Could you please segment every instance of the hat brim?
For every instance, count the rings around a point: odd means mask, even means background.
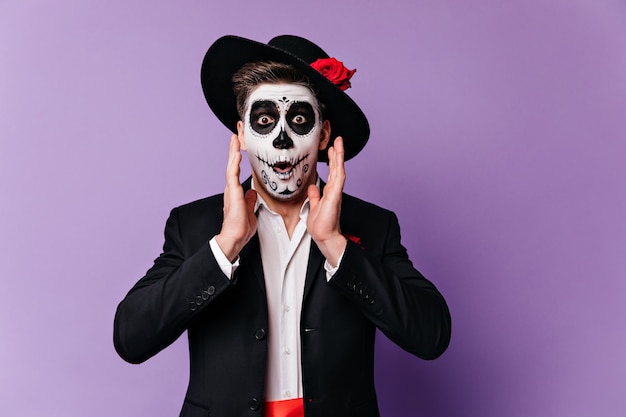
[[[306,75],[311,82],[318,99],[325,105],[325,114],[331,125],[330,147],[338,135],[344,139],[345,160],[349,160],[361,151],[367,142],[370,131],[367,119],[356,103],[346,94],[306,62],[292,54],[276,47],[240,37],[230,35],[219,38],[208,50],[203,61],[201,71],[201,81],[204,95],[210,108],[222,123],[233,133],[237,133],[237,123],[240,119],[236,107],[236,99],[233,89],[232,75],[246,63],[262,61],[275,61],[291,65]],[[318,161],[327,162],[327,151],[319,151]]]

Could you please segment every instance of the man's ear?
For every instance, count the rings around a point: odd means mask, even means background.
[[[322,125],[322,129],[320,137],[319,150],[325,150],[327,147],[330,140],[331,128],[330,123],[328,120],[324,120]]]
[[[240,144],[240,149],[244,151],[246,151],[247,150],[245,145],[244,130],[243,123],[241,120],[237,122],[237,134]]]

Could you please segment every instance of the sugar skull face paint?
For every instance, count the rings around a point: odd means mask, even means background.
[[[316,172],[315,168],[322,131],[322,123],[317,101],[312,92],[304,86],[293,84],[261,84],[248,97],[243,125],[245,147],[255,176],[262,184],[271,196],[280,200],[290,200],[299,195],[312,181],[312,176]]]

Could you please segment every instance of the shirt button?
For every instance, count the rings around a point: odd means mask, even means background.
[[[285,393],[285,394],[287,397],[291,397],[292,395],[291,391],[289,390],[288,389]]]
[[[288,347],[284,349],[284,352],[288,355],[290,355],[291,352],[289,348]]]
[[[275,229],[276,233],[280,233],[282,229],[280,227],[276,227]]]
[[[284,311],[288,312],[290,311],[290,307],[289,305],[285,305],[284,310]]]

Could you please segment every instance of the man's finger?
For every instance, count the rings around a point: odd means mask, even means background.
[[[250,213],[254,213],[254,209],[257,198],[257,192],[251,189],[246,192],[244,197],[245,199],[248,210]]]
[[[315,184],[310,184],[307,190],[307,197],[308,195],[310,209],[313,210],[317,205],[320,199],[320,194],[319,190]]]
[[[226,173],[226,181],[227,185],[239,185],[239,180],[240,166],[241,156],[238,139],[236,135],[232,135],[231,140],[229,146],[229,156]]]
[[[337,168],[337,173],[341,176],[345,175],[344,166],[344,157],[345,153],[343,141],[343,138],[339,136],[335,141],[334,145],[335,153],[334,151],[335,165],[336,170]]]
[[[341,191],[343,189],[343,185],[345,181],[344,156],[345,153],[343,144],[343,140],[340,136],[335,139],[333,146],[328,150],[329,166],[329,170],[328,183],[337,188]]]
[[[337,136],[333,144],[333,148],[334,147],[336,152],[340,152],[342,153],[344,152],[344,148],[343,139],[341,136]]]

